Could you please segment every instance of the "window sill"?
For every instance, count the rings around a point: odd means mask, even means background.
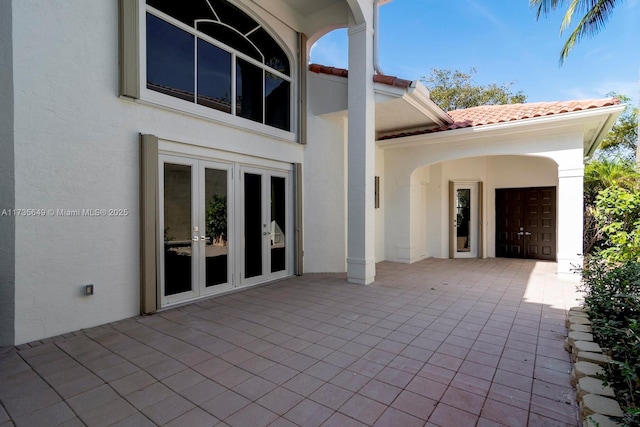
[[[161,94],[157,94],[145,88],[142,90],[140,99],[134,99],[121,95],[121,99],[187,116],[248,132],[257,134],[282,141],[292,143],[298,143],[295,132],[286,131],[212,109],[193,103],[168,97]]]

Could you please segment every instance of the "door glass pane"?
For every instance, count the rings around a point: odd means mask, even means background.
[[[192,174],[191,166],[171,164],[166,163],[164,167],[164,275],[165,282],[164,295],[168,296],[192,290],[192,261],[191,216],[192,208],[191,179]]]
[[[175,97],[194,102],[194,65],[195,61],[194,46],[194,36],[150,14],[147,14],[147,32],[146,36],[147,44],[147,88],[156,91]]]
[[[471,189],[458,189],[456,195],[456,222],[457,252],[470,252],[470,233],[471,211]]]
[[[285,270],[286,264],[285,232],[286,228],[285,219],[286,215],[285,197],[286,193],[285,188],[285,178],[279,177],[271,177],[271,213],[270,236],[271,264],[271,273],[275,272]]]
[[[228,251],[227,244],[228,228],[227,224],[228,216],[227,193],[227,170],[209,169],[205,168],[205,199],[206,233],[205,251],[206,287],[227,283],[227,265]]]
[[[262,208],[261,192],[262,180],[261,175],[246,173],[244,175],[244,213],[245,261],[245,278],[249,278],[262,275],[262,243],[263,239]],[[266,232],[266,226],[264,231]]]

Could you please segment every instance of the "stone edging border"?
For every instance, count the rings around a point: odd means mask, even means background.
[[[591,322],[588,315],[588,310],[583,307],[571,307],[568,313],[566,325],[569,331],[565,343],[565,349],[570,352],[574,364],[571,376],[571,381],[577,392],[577,398],[580,409],[580,416],[584,427],[612,427],[621,425],[609,419],[609,416],[622,417],[624,413],[616,400],[613,390],[608,386],[603,386],[601,380],[596,377],[605,373],[603,368],[610,360],[609,356],[604,355],[599,345],[593,341],[593,336],[591,332]]]

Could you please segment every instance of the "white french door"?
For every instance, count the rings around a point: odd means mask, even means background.
[[[292,219],[290,213],[291,184],[290,173],[250,167],[242,167],[240,171],[240,183],[243,196],[240,201],[242,214],[240,227],[243,237],[240,278],[243,286],[275,279],[289,275],[291,269],[292,243],[291,229]]]
[[[232,285],[230,272],[233,271],[233,257],[228,255],[233,251],[234,234],[233,217],[230,213],[230,206],[233,206],[232,169],[230,165],[201,160],[160,155],[160,219],[163,245],[161,259],[161,304],[164,306],[230,289]]]
[[[164,244],[160,251],[161,282],[160,299],[163,307],[217,293],[228,291],[241,286],[256,284],[290,275],[293,255],[292,245],[291,190],[291,172],[244,166],[231,162],[227,163],[160,154],[159,162],[160,240]]]

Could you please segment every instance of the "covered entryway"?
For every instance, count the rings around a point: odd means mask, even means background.
[[[496,213],[496,232],[495,249],[497,257],[520,258],[556,261],[556,187],[539,187],[537,188],[521,188],[495,189]]]

